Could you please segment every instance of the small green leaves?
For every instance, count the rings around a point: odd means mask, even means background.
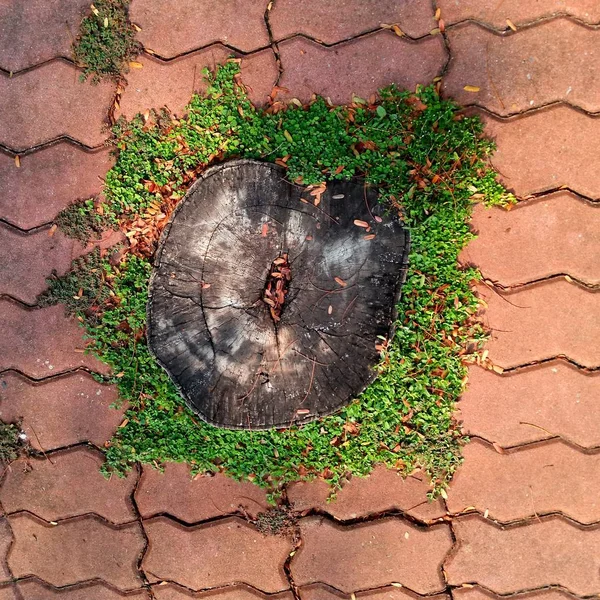
[[[377,115],[381,118],[383,118],[386,116],[387,112],[383,106],[379,105],[376,110]]]

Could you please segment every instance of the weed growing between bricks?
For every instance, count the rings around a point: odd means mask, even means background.
[[[106,449],[106,471],[125,472],[136,461],[157,465],[164,461],[185,461],[197,472],[223,472],[235,478],[251,480],[275,493],[287,482],[321,476],[337,487],[353,475],[366,476],[378,462],[408,473],[420,466],[432,477],[434,491],[442,491],[460,462],[460,449],[465,440],[453,416],[456,401],[466,382],[466,363],[473,360],[485,333],[475,317],[479,303],[469,285],[480,277],[476,270],[458,267],[458,253],[473,236],[468,227],[473,202],[504,204],[513,200],[498,183],[487,161],[493,143],[481,137],[482,126],[478,119],[459,116],[456,104],[440,99],[433,85],[409,94],[390,86],[368,100],[354,98],[350,105],[334,107],[318,96],[305,107],[296,100],[287,105],[274,98],[266,110],[254,108],[239,82],[239,64],[232,60],[206,76],[210,82],[206,95],[192,97],[186,117],[177,120],[165,112],[148,112],[114,127],[116,164],[106,176],[102,216],[125,232],[131,245],[118,266],[112,266],[105,256],[94,274],[108,293],[99,295],[94,285],[69,284],[69,293],[81,285],[74,295],[98,299],[77,312],[87,330],[89,349],[112,367],[121,398],[130,404],[125,420]],[[175,205],[201,171],[215,162],[237,156],[275,162],[286,167],[289,179],[307,185],[359,175],[380,191],[381,199],[391,210],[400,211],[413,237],[409,271],[400,301],[395,336],[382,346],[377,379],[360,397],[335,414],[303,426],[281,431],[236,431],[220,429],[199,421],[185,406],[170,379],[150,355],[145,339],[148,285],[156,243]]]

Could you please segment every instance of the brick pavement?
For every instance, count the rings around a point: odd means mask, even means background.
[[[600,595],[600,508],[596,486],[600,468],[599,370],[600,186],[596,171],[600,136],[597,62],[600,10],[596,0],[560,0],[485,2],[475,0],[362,1],[224,0],[222,7],[210,2],[132,0],[131,13],[146,49],[114,108],[115,86],[79,84],[77,70],[69,60],[69,36],[88,2],[33,1],[0,6],[0,168],[0,340],[0,419],[21,422],[24,432],[45,457],[14,462],[3,475],[0,491],[0,600],[116,600],[120,599],[309,600],[414,600],[426,595],[441,600],[496,600],[509,593],[517,600],[557,600]],[[287,539],[265,537],[241,517],[263,511],[267,499],[259,489],[218,476],[192,479],[186,466],[169,464],[163,474],[145,466],[122,481],[99,476],[100,448],[122,420],[123,407],[114,410],[115,389],[95,382],[91,375],[106,368],[85,353],[81,330],[57,308],[35,308],[35,296],[52,270],[64,271],[71,256],[83,250],[58,235],[49,236],[51,221],[68,203],[98,193],[112,159],[102,147],[109,110],[126,115],[165,104],[179,114],[193,89],[202,89],[200,70],[221,61],[231,51],[242,58],[242,77],[256,103],[263,102],[275,82],[288,88],[290,97],[307,98],[316,91],[339,103],[392,82],[407,87],[442,76],[442,90],[480,115],[499,148],[492,159],[504,183],[523,201],[511,211],[476,207],[473,224],[479,235],[460,256],[463,263],[476,265],[484,275],[485,318],[492,329],[488,358],[505,369],[502,374],[475,366],[458,410],[472,441],[446,499],[427,504],[428,483],[418,472],[405,480],[382,468],[365,480],[353,479],[330,504],[323,482],[291,485],[287,495],[306,516],[300,520],[301,543],[297,548]],[[404,36],[397,36],[381,24],[396,25]]]

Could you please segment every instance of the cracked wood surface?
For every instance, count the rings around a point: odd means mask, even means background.
[[[362,391],[374,379],[380,336],[389,336],[406,264],[408,236],[397,217],[383,214],[375,192],[356,182],[330,182],[317,207],[308,189],[286,182],[284,168],[254,161],[232,161],[210,170],[190,191],[177,210],[163,236],[150,287],[148,342],[192,409],[209,423],[232,428],[286,427],[295,422],[305,422],[338,409]],[[272,262],[285,253],[289,254],[291,280],[279,322],[275,322],[263,297]]]

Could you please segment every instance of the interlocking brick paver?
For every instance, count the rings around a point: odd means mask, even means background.
[[[0,585],[0,600],[24,600],[19,597],[15,584],[7,583],[9,584],[4,584]]]
[[[265,595],[254,589],[243,586],[234,586],[210,591],[206,591],[194,593],[182,587],[172,584],[160,585],[152,587],[155,600],[184,600],[194,598],[208,600],[293,600],[294,596],[290,591],[273,594]]]
[[[30,0],[26,2],[5,2],[0,4],[0,68],[15,72],[59,56],[71,57],[72,35],[77,31],[82,17],[89,8],[89,0]]]
[[[62,142],[20,158],[20,168],[16,167],[14,158],[0,152],[0,181],[2,181],[2,194],[0,194],[0,217],[14,225],[23,229],[30,229],[53,220],[58,213],[73,201],[93,197],[102,190],[102,179],[114,162],[107,148],[90,152],[67,142]]]
[[[463,449],[464,461],[454,478],[449,491],[447,504],[450,512],[457,513],[469,507],[474,507],[482,513],[488,512],[490,518],[505,522],[556,512],[561,512],[579,522],[586,524],[600,521],[600,500],[598,496],[596,483],[600,475],[600,454],[585,454],[560,441],[545,442],[500,455],[490,444],[474,440]]]
[[[563,355],[586,367],[600,366],[600,345],[596,344],[600,336],[600,308],[599,295],[563,279],[558,279],[530,285],[510,293],[502,293],[483,285],[478,286],[479,293],[489,307],[484,311],[484,322],[491,330],[491,336],[486,345],[491,360],[505,369]]]
[[[143,523],[150,542],[142,566],[150,581],[170,580],[195,590],[237,583],[245,583],[268,593],[283,591],[289,587],[283,568],[284,563],[292,547],[291,542],[283,537],[265,536],[239,518],[227,518],[211,524],[185,527],[165,517],[160,517]]]
[[[507,19],[517,26],[557,15],[569,15],[588,24],[600,24],[600,7],[595,0],[545,0],[533,2],[523,2],[519,0],[505,0],[500,3],[487,2],[480,0],[438,0],[437,4],[441,11],[441,15],[447,24],[451,24],[469,19],[475,20],[492,26],[498,29],[509,29]]]
[[[87,583],[79,585],[71,586],[61,590],[53,588],[41,582],[33,580],[20,581],[16,586],[20,594],[19,600],[130,600],[151,600],[151,598],[146,590],[137,590],[125,594],[101,582],[93,583]],[[1,594],[0,600],[3,600]]]
[[[441,71],[447,57],[441,35],[429,37],[417,42],[410,41],[385,30],[328,48],[302,37],[296,37],[283,42],[279,46],[283,72],[279,85],[290,90],[288,96],[308,101],[314,92],[330,99],[334,103],[344,103],[350,101],[353,93],[363,97],[368,97],[382,87],[395,82],[400,88],[414,89],[417,84],[429,84]]]
[[[56,448],[87,441],[101,447],[109,438],[123,419],[124,406],[117,409],[110,407],[119,398],[115,387],[101,384],[95,381],[92,376],[84,372],[70,374],[35,384],[18,374],[9,372],[0,376],[0,419],[5,422],[21,422],[21,428],[28,437],[28,441],[35,449],[48,451]]]
[[[587,373],[561,360],[557,360],[502,375],[477,367],[469,368],[469,384],[458,405],[466,434],[480,436],[503,447],[509,447],[559,436],[576,444],[586,447],[600,447],[600,413],[597,409],[597,400],[600,396],[600,372]]]
[[[166,106],[177,115],[182,115],[194,91],[205,91],[207,87],[202,74],[204,68],[214,69],[219,63],[224,63],[231,54],[230,50],[218,44],[169,62],[160,61],[151,57],[140,57],[139,61],[143,68],[131,71],[128,75],[128,84],[121,97],[118,115],[123,115],[129,118],[148,109]],[[242,81],[247,88],[251,100],[257,105],[265,102],[277,80],[278,72],[273,52],[269,49],[242,58],[241,65]]]
[[[600,283],[600,206],[580,199],[570,192],[561,191],[521,203],[509,211],[498,207],[489,209],[480,204],[475,207],[471,226],[478,234],[477,238],[470,242],[461,255],[461,262],[476,264],[485,277],[507,287],[563,273],[590,284]]]
[[[243,0],[229,0],[216,4],[208,0],[182,0],[173,4],[170,0],[132,0],[130,8],[130,17],[141,29],[137,38],[146,46],[164,58],[174,57],[219,41],[244,52],[249,52],[269,45],[269,38],[264,16],[268,4],[267,0],[254,0],[250,2]]]
[[[105,81],[97,85],[83,84],[79,81],[79,70],[64,61],[54,61],[11,78],[0,73],[0,143],[18,152],[63,136],[68,136],[90,147],[102,145],[108,134],[102,131],[115,90],[114,84]]]
[[[47,521],[54,521],[88,513],[95,513],[116,524],[134,521],[136,517],[130,498],[137,476],[135,472],[130,472],[126,478],[113,477],[108,480],[99,472],[104,459],[100,452],[87,448],[76,448],[33,459],[21,459],[11,464],[0,490],[0,501],[7,514],[23,510],[28,511]]]
[[[185,464],[167,463],[163,473],[150,467],[145,467],[136,491],[136,500],[141,514],[145,518],[161,513],[167,513],[189,524],[238,511],[242,507],[244,511],[253,516],[268,509],[265,491],[249,482],[242,483],[220,474],[210,477],[191,477],[189,466]]]
[[[427,494],[430,489],[429,483],[424,475],[418,474],[405,478],[401,477],[396,471],[378,466],[367,478],[354,477],[337,493],[334,502],[326,501],[332,489],[325,481],[301,482],[293,484],[288,488],[287,496],[296,509],[303,511],[312,508],[329,513],[336,519],[346,520],[392,510],[403,511],[420,520],[427,521],[444,516],[445,510],[440,498],[432,503],[428,501]]]
[[[8,522],[4,517],[0,517],[0,582],[12,578],[6,562],[8,552],[13,540],[11,530]]]
[[[362,600],[414,600],[422,597],[402,588],[391,586],[387,586],[374,590],[359,592],[352,595],[357,599]],[[349,596],[323,584],[315,584],[299,588],[299,594],[300,600],[347,600]],[[431,598],[437,600],[450,600],[449,596],[445,594],[437,594]]]
[[[55,526],[46,524],[32,516],[22,514],[9,517],[15,540],[7,562],[16,578],[34,575],[54,586],[64,586],[98,578],[122,590],[141,587],[141,581],[136,567],[138,558],[145,544],[139,524],[130,524],[112,528],[96,517],[79,518],[62,522]]]
[[[522,196],[566,186],[578,193],[593,198],[600,198],[600,180],[597,176],[596,156],[600,153],[600,118],[594,118],[568,106],[561,105],[536,111],[508,119],[501,119],[475,111],[483,116],[486,135],[496,141],[497,149],[492,158],[493,165],[499,172],[501,181],[518,195]]]
[[[422,530],[399,518],[387,518],[364,524],[349,526],[339,526],[321,518],[313,517],[300,521],[303,544],[292,560],[290,567],[296,585],[301,586],[319,582],[328,584],[346,593],[351,593],[357,590],[384,586],[394,582],[400,583],[420,594],[428,594],[441,591],[445,588],[440,566],[446,554],[452,545],[449,528],[445,525],[436,525]]]
[[[278,0],[270,12],[269,20],[275,41],[297,34],[303,34],[326,44],[332,44],[377,29],[383,24],[397,24],[403,33],[411,37],[420,37],[426,35],[437,26],[431,4],[424,0],[410,0],[400,3],[389,0],[385,0],[374,3],[357,0],[343,0],[336,2],[335,11],[331,11],[331,6],[326,0],[309,0],[300,4],[292,0]]]
[[[465,105],[476,104],[500,115],[507,115],[559,101],[568,102],[589,111],[600,111],[600,93],[595,83],[600,75],[600,32],[578,24],[568,19],[558,19],[522,31],[514,35],[499,35],[476,24],[461,25],[448,31],[448,39],[451,50],[451,58],[443,86],[444,93]],[[465,85],[478,87],[479,91],[475,93],[464,90]],[[472,60],[475,55],[480,60]]]
[[[47,308],[30,310],[21,307],[12,301],[0,299],[0,320],[3,324],[3,334],[0,338],[0,371],[7,369],[16,369],[35,379],[45,377],[82,366],[101,373],[108,373],[108,367],[97,359],[81,351],[84,347],[83,331],[76,320],[65,316],[64,306],[58,305]]]
[[[449,585],[460,585],[464,583],[477,583],[500,595],[552,585],[561,586],[578,595],[590,595],[600,593],[600,529],[579,529],[561,517],[549,518],[519,526],[501,527],[478,516],[468,516],[453,520],[453,527],[458,544],[443,565]]]
[[[573,596],[561,590],[555,589],[545,589],[519,593],[511,596],[512,600],[573,600]],[[454,600],[500,600],[501,597],[489,591],[479,587],[469,587],[457,588],[452,591],[452,596]]]

